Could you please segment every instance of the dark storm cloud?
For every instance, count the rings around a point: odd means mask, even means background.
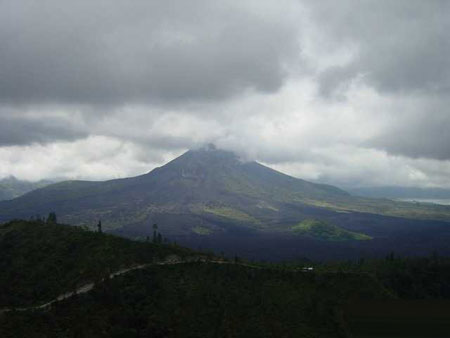
[[[450,123],[450,19],[450,1],[420,0],[341,0],[300,1],[294,0],[190,1],[160,0],[112,1],[0,0],[0,177],[13,174],[18,177],[36,179],[54,177],[110,178],[134,175],[163,164],[188,148],[212,142],[228,150],[236,151],[246,159],[257,159],[301,177],[339,182],[369,182],[373,184],[450,185],[450,135],[446,130]]]
[[[119,104],[133,102],[169,103],[182,101],[223,99],[250,89],[263,92],[273,92],[281,86],[286,75],[285,64],[298,53],[296,31],[285,15],[274,15],[268,6],[247,6],[245,2],[218,2],[198,0],[190,1],[116,1],[112,2],[100,0],[62,2],[57,0],[47,1],[18,0],[0,2],[0,100],[9,104],[30,103],[84,103]]]
[[[450,159],[450,134],[448,131],[450,124],[450,101],[448,98],[434,102],[434,100],[428,100],[416,102],[416,106],[407,111],[397,111],[395,115],[399,118],[393,118],[392,123],[384,128],[379,135],[367,141],[368,146],[386,150],[391,154],[402,155],[412,158],[428,158],[442,160],[446,160]]]
[[[17,114],[0,113],[0,146],[23,145],[27,145],[33,143],[49,143],[62,140],[69,141],[88,136],[87,132],[79,129],[66,119],[51,118],[51,119],[40,116],[26,116]]]
[[[314,25],[326,41],[325,45],[332,49],[352,50],[354,56],[349,63],[326,68],[318,76],[320,91],[325,98],[338,97],[355,79],[372,88],[385,97],[405,102],[404,106],[397,104],[388,113],[392,115],[391,122],[379,135],[366,143],[369,146],[382,149],[392,154],[415,158],[419,157],[450,160],[450,138],[445,130],[450,124],[450,111],[448,99],[450,92],[450,2],[435,0],[428,1],[414,0],[381,1],[375,0],[364,1],[320,1],[311,3],[309,8],[312,14]],[[407,102],[412,101],[416,103],[416,108]]]
[[[394,155],[401,155],[413,158],[428,158],[442,160],[446,160],[450,159],[450,136],[448,133],[448,123],[447,126],[441,125],[421,126],[420,130],[415,129],[410,131],[399,128],[394,128],[388,133],[383,134],[367,143],[370,146],[385,150]],[[432,134],[436,136],[433,139],[428,137]]]
[[[450,2],[435,0],[426,1],[416,0],[400,0],[394,1],[366,0],[364,1],[320,1],[311,3],[311,11],[315,24],[325,36],[331,46],[354,46],[357,50],[355,59],[347,65],[329,69],[321,79],[326,92],[340,84],[362,75],[367,82],[383,92],[390,93],[440,94],[450,94],[450,41],[449,37],[450,25]]]

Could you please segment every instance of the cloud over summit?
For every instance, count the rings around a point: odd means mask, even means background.
[[[14,175],[31,179],[58,177],[104,178],[128,176],[145,172],[192,147],[211,142],[248,158],[259,160],[300,177],[344,185],[369,185],[450,186],[450,140],[446,131],[450,125],[450,37],[450,5],[448,1],[378,1],[372,0],[316,1],[180,1],[94,1],[18,0],[0,2],[0,176]],[[34,154],[58,161],[38,161]],[[60,164],[74,159],[72,167]]]

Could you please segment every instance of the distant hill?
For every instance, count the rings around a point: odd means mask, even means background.
[[[46,180],[42,180],[35,182],[19,180],[13,176],[11,176],[0,180],[0,201],[13,199],[23,195],[31,191],[48,185],[54,183],[54,181]]]
[[[387,186],[385,187],[369,187],[353,188],[349,189],[350,192],[356,195],[377,198],[389,198],[393,199],[400,198],[411,199],[415,198],[422,199],[450,199],[450,189],[438,188],[430,188],[408,187],[399,187]]]
[[[0,202],[0,221],[6,221],[16,218],[34,218],[46,215],[54,210],[62,223],[94,227],[100,219],[106,230],[129,237],[144,237],[153,233],[152,225],[156,223],[162,228],[164,235],[192,247],[205,247],[224,250],[229,253],[239,252],[251,257],[257,248],[258,255],[270,254],[262,244],[272,247],[271,257],[327,255],[333,251],[352,256],[361,251],[354,246],[363,246],[364,250],[382,251],[393,245],[399,250],[429,251],[433,248],[438,248],[445,239],[447,227],[434,221],[450,221],[450,207],[396,202],[385,199],[374,199],[354,196],[334,186],[313,183],[286,175],[253,161],[245,162],[233,153],[210,146],[189,151],[163,166],[141,176],[102,182],[78,181],[67,181],[54,184],[33,191],[13,200]],[[294,225],[311,218],[325,221],[333,227],[373,237],[374,241],[349,240],[345,245],[331,244],[324,250],[322,241],[305,234],[294,234],[291,229]],[[386,242],[390,238],[403,239],[404,246]],[[418,245],[412,242],[419,231],[423,241]],[[285,239],[292,242],[290,251],[282,244]],[[436,238],[430,238],[430,229],[436,229]]]

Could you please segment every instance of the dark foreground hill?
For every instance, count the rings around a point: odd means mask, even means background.
[[[386,291],[373,279],[364,275],[338,275],[323,273],[319,279],[314,274],[225,261],[213,257],[196,263],[182,260],[192,256],[207,257],[172,245],[141,243],[67,226],[37,222],[16,221],[0,226],[0,254],[2,261],[0,312],[0,337],[9,337],[241,337],[282,336],[286,337],[313,336],[334,337],[342,329],[339,317],[333,312],[340,302],[350,296],[366,293],[374,297],[387,297]],[[67,298],[44,308],[35,307],[91,280],[97,284],[91,291]],[[151,263],[146,267],[110,279],[100,280],[107,274],[137,263]],[[166,255],[177,256],[179,264],[157,265]]]
[[[93,232],[79,227],[66,226],[35,221],[13,221],[0,226],[0,308],[14,306],[23,306],[40,303],[44,303],[65,292],[73,290],[87,282],[100,280],[110,273],[127,267],[162,259],[170,255],[181,257],[196,255],[194,251],[176,246],[161,245],[144,242],[131,241],[123,238],[106,234]]]
[[[27,219],[55,211],[60,221],[71,224],[94,227],[100,219],[106,230],[132,238],[150,236],[153,231],[152,224],[157,223],[167,237],[195,248],[201,246],[228,253],[268,259],[278,259],[306,256],[315,258],[348,257],[386,253],[394,249],[403,253],[422,254],[436,250],[444,252],[448,249],[447,241],[450,237],[450,229],[445,222],[450,220],[450,207],[395,202],[387,200],[356,197],[333,186],[312,183],[285,175],[255,162],[242,162],[235,154],[210,147],[189,151],[165,165],[141,176],[104,182],[66,181],[36,190],[13,200],[0,202],[0,222],[20,217]],[[298,232],[298,225],[307,220],[316,226]]]
[[[436,256],[412,260],[401,259],[392,255],[382,260],[314,265],[295,264],[283,265],[251,263],[238,260],[225,260],[167,244],[142,243],[73,227],[39,222],[16,221],[0,226],[0,256],[2,260],[0,318],[0,337],[18,337],[38,338],[65,337],[259,337],[349,337],[350,332],[366,334],[383,331],[388,334],[379,337],[393,337],[392,332],[403,332],[403,336],[438,337],[449,330],[448,314],[450,293],[450,260]],[[38,306],[88,281],[96,282],[93,288],[43,307]],[[131,266],[141,263],[140,268],[110,278],[100,279],[112,272]],[[415,317],[422,307],[428,311],[424,320]],[[401,309],[390,317],[388,309]],[[420,325],[423,335],[413,330]],[[167,255],[178,259],[167,261]],[[427,299],[426,303],[412,299]]]

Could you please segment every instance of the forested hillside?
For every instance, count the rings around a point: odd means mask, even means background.
[[[174,244],[160,243],[159,236],[144,242],[137,242],[77,227],[53,224],[50,216],[48,221],[14,221],[0,226],[0,252],[1,258],[0,293],[0,337],[280,337],[347,337],[350,331],[361,332],[374,326],[374,317],[400,328],[409,323],[418,323],[409,317],[393,324],[391,318],[372,312],[388,304],[393,307],[406,306],[400,302],[424,299],[435,302],[450,299],[450,260],[436,255],[426,258],[407,259],[391,254],[384,259],[363,260],[322,264],[309,262],[276,263],[262,263],[243,261],[239,258],[227,259],[182,248]],[[42,307],[40,305],[53,300],[60,295],[74,290],[87,283],[95,283],[91,287]],[[436,328],[446,331],[447,317],[431,318]],[[422,309],[422,303],[409,303],[409,308]],[[440,308],[447,309],[448,303],[442,303]]]
[[[73,290],[84,283],[99,280],[111,273],[120,269],[143,263],[148,263],[154,260],[160,260],[170,255],[175,255],[182,257],[195,254],[194,251],[175,246],[133,241],[110,235],[86,230],[82,228],[41,221],[13,221],[0,226],[0,294],[0,307],[21,306],[43,303],[65,292]]]

